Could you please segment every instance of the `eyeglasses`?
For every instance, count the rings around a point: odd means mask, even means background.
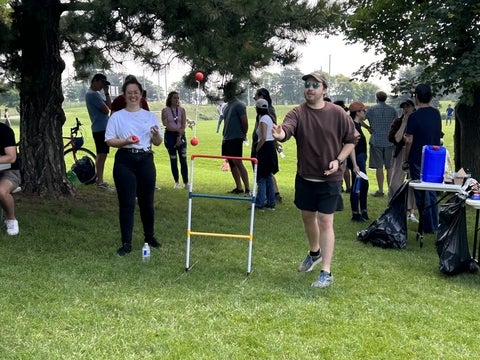
[[[304,86],[307,89],[311,87],[313,87],[313,89],[318,89],[320,85],[320,83],[316,82],[310,83],[309,81],[305,81]]]

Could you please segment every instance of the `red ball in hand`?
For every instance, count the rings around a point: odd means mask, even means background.
[[[135,135],[134,136],[133,134],[132,139],[135,143],[138,143],[139,142],[139,138]]]
[[[197,138],[195,137],[193,137],[190,142],[192,146],[197,146],[198,144],[199,143]]]
[[[202,72],[196,72],[195,77],[196,80],[200,82],[204,80],[204,76]]]

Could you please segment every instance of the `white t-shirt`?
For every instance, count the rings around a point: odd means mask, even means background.
[[[272,118],[268,115],[262,115],[259,121],[259,124],[256,130],[257,135],[260,140],[262,137],[262,129],[261,124],[264,123],[267,125],[267,129],[265,142],[266,141],[273,141],[274,139],[272,132],[273,126],[273,122]]]
[[[114,113],[110,118],[107,125],[105,137],[105,141],[113,139],[125,139],[135,134],[139,139],[138,143],[126,145],[125,148],[147,149],[151,147],[151,129],[153,126],[157,126],[161,137],[163,140],[164,135],[158,119],[154,113],[143,109],[141,109],[135,112],[129,112],[125,108]]]

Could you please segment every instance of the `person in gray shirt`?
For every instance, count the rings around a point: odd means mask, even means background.
[[[248,126],[248,118],[245,104],[238,100],[235,95],[236,89],[236,81],[229,81],[224,88],[224,97],[227,104],[223,111],[224,117],[224,122],[222,146],[222,156],[243,157],[243,141],[247,138]],[[232,175],[234,179],[236,187],[228,193],[238,194],[245,193],[245,195],[251,195],[250,190],[248,173],[242,160],[236,159],[228,159]],[[242,187],[242,181],[244,187]]]
[[[392,121],[397,117],[397,113],[394,107],[386,104],[387,94],[382,91],[377,91],[376,96],[377,104],[371,107],[367,110],[366,117],[369,123],[369,128],[367,128],[371,134],[369,143],[370,147],[369,158],[369,168],[376,169],[376,177],[378,185],[378,190],[371,196],[380,197],[384,196],[384,179],[383,167],[385,167],[387,175],[387,189],[389,184],[392,172],[392,164],[394,145],[387,139]]]

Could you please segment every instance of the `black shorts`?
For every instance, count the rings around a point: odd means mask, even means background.
[[[236,138],[238,139],[224,140],[222,143],[222,156],[229,156],[242,157],[243,155],[243,142],[244,140],[240,138]]]
[[[109,146],[106,144],[105,139],[105,131],[102,131],[98,132],[92,132],[95,144],[97,154],[108,154],[109,152]]]
[[[328,182],[319,182],[306,180],[297,174],[295,180],[295,192],[294,203],[298,209],[308,211],[318,212],[326,214],[331,214],[343,207],[343,202],[341,196],[341,191],[342,181]]]
[[[243,155],[243,139],[238,138],[238,139],[225,140],[222,142],[222,146],[221,150],[222,152],[222,156],[229,156],[242,157]],[[232,160],[228,159],[229,164],[231,168],[235,168],[235,164]]]

